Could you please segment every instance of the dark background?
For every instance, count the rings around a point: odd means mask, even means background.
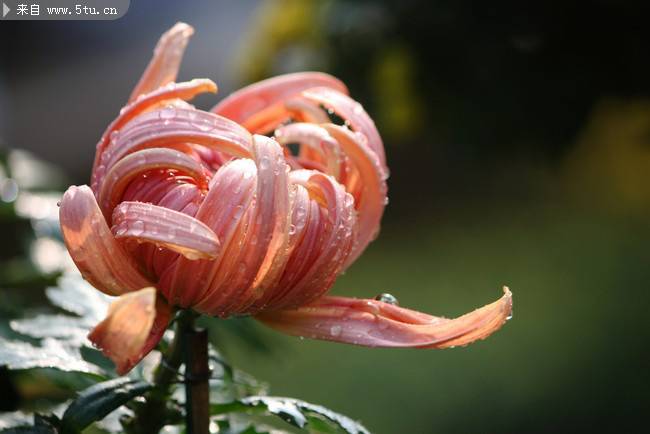
[[[238,86],[282,72],[317,68],[339,76],[373,116],[385,141],[391,175],[388,207],[381,236],[337,283],[334,293],[369,297],[384,291],[396,295],[403,306],[445,316],[458,315],[496,299],[504,283],[514,291],[514,319],[487,341],[454,350],[376,350],[289,338],[262,330],[267,349],[254,350],[224,335],[224,346],[233,362],[272,384],[272,392],[317,402],[362,420],[375,433],[559,432],[634,432],[646,424],[648,373],[649,304],[650,178],[650,31],[647,2],[322,1],[133,1],[127,16],[114,22],[0,22],[0,142],[7,148],[24,148],[64,169],[72,183],[87,183],[96,141],[124,103],[148,61],[158,36],[179,19],[197,29],[185,56],[180,78],[210,77],[220,86],[219,97],[199,97],[197,105],[206,109]]]

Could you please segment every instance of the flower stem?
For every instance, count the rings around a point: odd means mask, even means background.
[[[203,329],[198,330],[193,327],[185,331],[184,342],[187,348],[185,352],[185,357],[186,421],[186,426],[188,434],[209,434],[209,382],[210,372],[208,364],[208,335],[207,330]]]
[[[185,341],[194,330],[194,322],[197,314],[189,310],[181,310],[176,319],[176,328],[173,340],[163,355],[161,361],[153,375],[153,382],[156,387],[145,396],[145,402],[136,408],[134,417],[126,427],[128,432],[134,434],[157,434],[166,424],[167,403],[170,397],[172,384],[177,381],[179,369],[184,360],[183,355],[196,351],[193,346],[188,346]],[[189,434],[204,434],[200,431],[192,431],[188,429]],[[206,366],[207,364],[207,339],[206,341]],[[205,407],[210,406],[206,402]]]

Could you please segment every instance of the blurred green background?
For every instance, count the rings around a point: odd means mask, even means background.
[[[133,2],[127,16],[117,22],[59,23],[1,23],[0,74],[0,141],[8,148],[24,148],[64,169],[72,183],[87,183],[96,140],[125,101],[160,33],[179,19],[194,25],[197,32],[186,54],[181,79],[209,76],[220,85],[220,98],[241,85],[279,73],[309,69],[323,70],[340,76],[375,119],[386,144],[389,168],[389,204],[380,236],[336,284],[333,293],[366,298],[386,291],[398,297],[400,305],[443,316],[456,316],[497,299],[506,284],[514,293],[514,318],[488,340],[453,350],[380,350],[293,339],[248,323],[259,340],[249,344],[216,323],[215,336],[233,363],[271,384],[271,392],[319,403],[363,421],[375,433],[466,433],[631,432],[643,430],[647,408],[649,322],[650,160],[650,77],[648,9],[646,2],[555,2],[533,3],[461,1],[249,1]],[[0,291],[3,316],[16,314],[12,302],[38,305],[38,294],[31,298],[10,278]],[[2,254],[3,277],[18,267],[10,254]],[[3,250],[11,250],[10,227],[3,221]],[[208,108],[216,99],[204,98],[196,104]],[[43,285],[31,282],[35,295]],[[13,385],[1,385],[5,397]]]

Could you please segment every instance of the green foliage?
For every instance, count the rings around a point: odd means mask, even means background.
[[[37,368],[50,368],[68,372],[76,372],[101,376],[105,378],[107,374],[101,366],[86,360],[82,356],[82,348],[90,349],[92,345],[85,339],[88,332],[100,319],[108,307],[109,297],[101,294],[76,275],[69,275],[60,279],[58,287],[51,287],[46,290],[47,297],[54,305],[71,314],[38,315],[30,318],[13,320],[9,324],[12,330],[22,336],[40,341],[38,345],[23,341],[0,338],[0,366],[5,365],[12,370],[23,370]]]
[[[6,366],[11,370],[23,370],[37,368],[49,368],[58,369],[62,371],[101,375],[102,371],[100,368],[84,361],[81,356],[79,349],[58,340],[49,338],[42,341],[40,346],[36,346],[25,342],[11,341],[0,337],[0,365]]]
[[[131,380],[127,378],[117,378],[105,382],[94,385],[80,393],[78,398],[72,402],[65,412],[61,420],[60,430],[61,434],[72,434],[80,432],[92,423],[105,417],[110,413],[119,407],[125,404],[133,398],[142,395],[154,387],[149,383],[142,381]]]
[[[0,337],[0,366],[5,366],[12,371],[52,370],[86,376],[94,384],[82,391],[66,408],[53,411],[61,416],[37,417],[38,423],[31,424],[26,414],[21,412],[0,416],[0,428],[9,427],[2,433],[52,433],[67,434],[78,433],[91,425],[104,432],[123,432],[132,426],[133,412],[146,401],[134,401],[136,397],[145,397],[155,387],[147,379],[147,370],[141,366],[133,370],[129,377],[112,378],[115,374],[107,360],[92,348],[86,337],[87,333],[103,316],[111,298],[98,292],[77,275],[67,275],[59,279],[58,286],[45,289],[47,297],[60,313],[44,313],[10,321],[9,326],[14,335],[11,339]],[[212,415],[221,432],[232,434],[256,434],[283,432],[259,423],[259,416],[272,416],[285,421],[297,428],[311,432],[361,434],[368,432],[364,427],[351,419],[320,406],[293,399],[263,396],[268,392],[268,385],[231,366],[212,345],[209,351],[212,371],[211,386]],[[169,399],[159,415],[172,433],[176,426],[182,423],[184,415],[182,389],[173,381]],[[74,387],[75,382],[68,382],[68,386]],[[163,342],[160,347],[166,347],[167,343]],[[183,381],[179,373],[178,382]]]
[[[251,413],[276,416],[289,423],[299,428],[317,432],[330,433],[367,434],[367,429],[357,422],[347,417],[334,412],[324,407],[291,398],[264,396],[250,396],[239,400],[221,404],[212,404],[211,409],[211,414],[216,415],[238,412],[247,412]]]

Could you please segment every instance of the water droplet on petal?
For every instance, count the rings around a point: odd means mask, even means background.
[[[138,221],[133,222],[132,226],[131,227],[131,234],[136,237],[142,235],[144,231],[144,224],[143,222],[138,220]]]
[[[389,304],[397,306],[399,305],[398,299],[394,296],[391,294],[387,293],[383,293],[378,295],[375,297],[375,300],[383,302]]]
[[[330,335],[334,337],[336,337],[340,335],[342,331],[342,327],[339,325],[332,325],[330,329]]]
[[[166,106],[168,107],[164,107],[159,113],[159,116],[161,120],[169,120],[173,118],[174,118],[176,112],[174,108],[170,106]]]

